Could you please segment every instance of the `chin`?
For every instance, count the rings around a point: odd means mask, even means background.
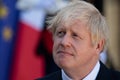
[[[69,63],[69,61],[61,62],[60,61],[56,64],[62,69],[72,69],[70,68],[74,67],[74,65]]]

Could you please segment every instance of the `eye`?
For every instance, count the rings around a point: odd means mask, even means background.
[[[72,33],[73,38],[74,37],[78,37],[78,36],[76,33]]]
[[[82,39],[82,38],[79,34],[75,33],[72,33],[72,37],[76,39]]]
[[[57,31],[56,34],[58,37],[61,37],[65,35],[65,31]]]

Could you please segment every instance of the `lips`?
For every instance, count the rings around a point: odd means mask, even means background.
[[[67,51],[57,51],[57,54],[69,55],[72,55],[73,57],[73,54]]]

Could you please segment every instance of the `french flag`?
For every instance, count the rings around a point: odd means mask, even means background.
[[[42,34],[42,30],[44,25],[42,24],[44,24],[45,16],[46,15],[44,11],[39,9],[40,10],[36,9],[33,9],[29,10],[21,11],[20,16],[20,21],[18,26],[19,26],[18,32],[17,36],[18,36],[16,43],[15,50],[13,67],[12,71],[12,75],[11,80],[34,80],[36,78],[44,76],[45,72],[45,64],[44,57],[41,55],[38,56],[36,49],[37,45],[39,42]]]
[[[13,64],[13,69],[10,71],[12,71],[11,80],[33,80],[37,78],[42,77],[45,75],[45,69],[46,67],[45,62],[45,58],[42,53],[38,55],[37,50],[38,45],[41,39],[43,32],[45,19],[47,14],[50,13],[50,14],[55,13],[57,9],[56,9],[54,0],[18,0],[17,6],[20,11],[20,19],[18,27],[18,32],[17,36],[18,36],[16,43]]]

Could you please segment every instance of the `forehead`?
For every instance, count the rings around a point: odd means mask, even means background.
[[[78,20],[71,20],[65,21],[63,20],[62,22],[58,24],[58,27],[62,26],[65,27],[72,28],[76,28],[87,27],[86,23],[84,21]]]
[[[65,24],[60,24],[57,28],[57,30],[62,29],[69,30],[77,32],[89,31],[89,30],[85,22],[79,20],[76,20],[72,21],[70,23],[70,21],[63,23]]]

